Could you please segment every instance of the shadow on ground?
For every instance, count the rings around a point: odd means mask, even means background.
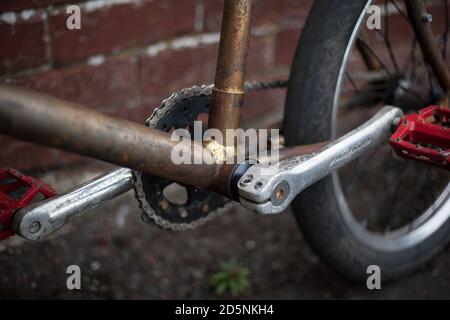
[[[303,240],[290,211],[280,216],[262,217],[241,209],[234,209],[198,229],[181,233],[166,231],[140,221],[140,213],[131,192],[80,219],[58,232],[50,241],[31,243],[15,237],[0,244],[0,298],[17,298],[110,299],[202,299],[219,298],[211,291],[210,278],[216,272],[220,261],[236,257],[242,265],[250,269],[251,289],[239,298],[284,299],[301,299],[416,298],[450,298],[450,247],[443,251],[429,264],[412,275],[390,284],[382,284],[382,291],[369,291],[364,283],[348,283],[330,270],[314,255]],[[82,271],[82,289],[70,291],[66,286],[66,267],[74,264],[80,266]]]

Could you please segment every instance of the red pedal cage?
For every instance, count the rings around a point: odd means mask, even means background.
[[[397,155],[401,157],[416,160],[428,164],[433,165],[446,170],[450,170],[450,108],[442,106],[433,105],[425,108],[416,113],[406,115],[399,120],[396,131],[390,138],[390,143]]]
[[[38,180],[28,176],[26,176],[18,171],[10,168],[0,168],[0,240],[3,240],[15,234],[14,233],[11,226],[13,214],[20,209],[28,206],[33,203],[33,201],[46,199],[55,196],[56,192],[48,185]]]

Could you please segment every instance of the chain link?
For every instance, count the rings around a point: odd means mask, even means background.
[[[283,88],[287,87],[288,83],[288,80],[273,80],[275,81],[260,82],[256,81],[252,82],[246,82],[245,85],[245,89],[248,90],[256,90],[254,91],[272,89]]]

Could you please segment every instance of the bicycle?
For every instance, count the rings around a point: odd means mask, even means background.
[[[264,214],[279,214],[292,204],[298,224],[309,243],[320,257],[339,273],[351,279],[365,279],[367,266],[375,264],[381,267],[385,279],[392,279],[416,269],[447,244],[450,236],[450,188],[449,179],[450,141],[448,97],[450,78],[447,59],[448,2],[428,1],[430,10],[441,7],[442,32],[436,36],[431,27],[440,12],[431,15],[423,2],[418,0],[384,1],[384,29],[368,31],[363,27],[372,1],[315,1],[299,43],[288,82],[245,83],[245,66],[251,27],[252,0],[226,0],[225,4],[215,84],[184,89],[166,99],[147,121],[145,126],[114,118],[44,95],[8,85],[0,85],[0,132],[110,162],[131,169],[121,169],[105,175],[58,196],[45,184],[7,168],[0,172],[6,181],[0,185],[4,201],[0,222],[3,226],[0,235],[4,238],[16,233],[29,240],[42,240],[81,212],[94,207],[133,188],[146,222],[153,222],[166,229],[181,230],[197,227],[229,209],[232,200],[251,210]],[[193,163],[179,165],[170,160],[177,141],[170,140],[171,133],[182,128],[192,129],[194,121],[204,114],[208,115],[207,127],[223,131],[240,128],[242,104],[246,91],[287,86],[288,90],[282,132],[287,146],[279,150],[280,161],[275,163],[246,158],[231,164],[226,162],[231,145],[231,158],[235,159],[236,141],[184,141],[186,149],[201,150],[200,155],[193,153]],[[400,62],[394,53],[396,46],[390,39],[393,14],[400,18],[411,36],[409,50]],[[185,191],[185,200],[170,200],[166,190],[176,182]],[[16,188],[29,187],[29,191],[16,200],[10,195]],[[205,154],[216,161],[206,164],[203,160]],[[47,199],[36,203],[38,193]]]

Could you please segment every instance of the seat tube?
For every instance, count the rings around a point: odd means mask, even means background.
[[[242,109],[244,98],[244,87],[246,71],[247,58],[251,29],[252,10],[253,6],[253,0],[226,0],[224,6],[219,51],[215,79],[212,102],[209,118],[209,123],[208,127],[218,129],[223,133],[224,140],[226,136],[226,129],[235,129],[240,127]],[[224,141],[224,145],[230,145],[231,142]]]

